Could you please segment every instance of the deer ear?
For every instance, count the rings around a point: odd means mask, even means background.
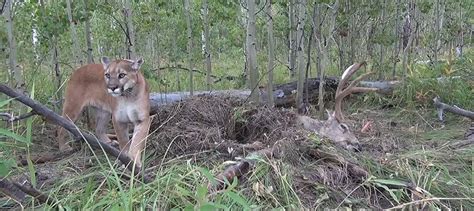
[[[132,69],[136,70],[138,71],[141,66],[144,62],[145,61],[141,58],[138,59],[134,61],[133,61],[132,65]]]
[[[104,56],[105,57],[101,57],[101,63],[102,63],[105,70],[106,70],[110,63],[110,61],[108,57]]]
[[[328,115],[328,120],[334,119],[335,117],[335,112],[334,111],[332,112],[326,109],[326,111]]]

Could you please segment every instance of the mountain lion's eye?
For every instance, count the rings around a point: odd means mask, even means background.
[[[109,79],[110,78],[110,74],[108,72],[107,74],[106,72],[105,77]]]
[[[125,77],[125,74],[124,73],[120,73],[119,76],[120,79]]]

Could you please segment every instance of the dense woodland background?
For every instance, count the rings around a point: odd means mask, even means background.
[[[358,1],[259,1],[249,5],[244,1],[41,1],[2,1],[4,27],[0,30],[1,56],[6,59],[1,63],[2,69],[10,71],[2,73],[3,80],[14,86],[30,86],[36,81],[42,81],[45,77],[51,79],[55,86],[45,83],[37,83],[46,95],[54,92],[61,93],[62,84],[73,70],[83,64],[98,62],[101,55],[117,58],[143,57],[146,61],[143,70],[151,84],[153,91],[162,92],[190,90],[241,88],[247,83],[247,87],[268,84],[266,77],[272,69],[274,82],[279,83],[295,80],[307,70],[310,77],[320,76],[322,69],[328,75],[340,75],[344,69],[354,62],[368,61],[370,70],[375,72],[373,80],[385,80],[419,76],[431,78],[453,74],[452,64],[466,56],[466,49],[473,40],[473,2],[460,0]],[[414,68],[416,63],[427,64],[430,71],[421,73]],[[468,75],[470,69],[462,68],[456,74]],[[255,12],[255,16],[249,15],[248,8]],[[51,97],[42,95],[40,99]]]
[[[389,104],[397,106],[404,115],[413,117],[414,112],[433,116],[432,99],[437,95],[444,101],[470,110],[474,110],[474,52],[471,47],[474,42],[474,1],[468,0],[290,0],[187,0],[175,1],[153,0],[0,0],[0,37],[0,81],[26,93],[56,111],[60,111],[65,82],[75,69],[87,63],[99,63],[101,55],[113,58],[144,58],[145,62],[141,68],[153,92],[165,93],[179,91],[238,89],[254,90],[251,99],[258,102],[258,87],[273,87],[277,84],[297,81],[298,87],[297,105],[303,103],[302,91],[305,77],[340,76],[347,67],[356,62],[366,61],[368,65],[363,71],[374,73],[366,80],[377,81],[402,81],[401,85],[391,95],[383,96],[372,94],[359,97],[356,106],[377,106]],[[10,131],[31,136],[31,127],[19,124],[7,124]],[[15,115],[25,112],[10,106],[7,110]],[[280,203],[275,202],[272,206],[292,204],[290,200]],[[424,121],[432,130],[434,125]],[[321,97],[319,111],[323,110]],[[16,149],[8,148],[11,153]]]

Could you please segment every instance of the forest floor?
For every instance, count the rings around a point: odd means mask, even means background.
[[[192,98],[179,103],[163,107],[154,117],[147,144],[145,172],[154,176],[155,181],[148,185],[128,184],[126,179],[119,179],[116,172],[125,171],[112,166],[114,160],[108,160],[100,150],[91,151],[87,145],[82,144],[81,150],[53,161],[35,165],[33,178],[27,166],[9,178],[20,183],[33,180],[37,188],[47,193],[64,206],[75,208],[110,208],[122,203],[123,197],[130,197],[131,207],[160,208],[184,208],[191,205],[195,207],[210,202],[223,204],[227,207],[239,208],[248,205],[253,208],[294,207],[318,208],[331,207],[371,208],[375,209],[416,205],[427,208],[473,208],[472,181],[472,155],[474,151],[473,144],[457,148],[455,143],[465,139],[464,134],[469,128],[470,120],[448,115],[445,123],[438,122],[434,109],[421,109],[412,110],[395,107],[384,108],[367,106],[355,109],[353,105],[345,115],[351,130],[355,133],[362,145],[361,152],[352,152],[342,149],[310,132],[303,130],[294,124],[295,113],[291,109],[244,106],[240,100],[228,97],[213,97],[205,96]],[[240,196],[225,195],[223,190],[216,190],[208,186],[211,175],[218,175],[230,164],[253,153],[271,148],[274,152],[272,157],[255,159],[248,172],[241,177],[237,186],[230,186]],[[54,129],[49,123],[35,126],[32,156],[57,153]],[[19,207],[12,201],[0,197],[0,209]],[[133,189],[129,195],[124,196],[117,192]],[[208,187],[203,198],[199,193],[202,187]],[[366,177],[362,177],[360,171],[366,172]],[[410,203],[420,200],[424,203]]]

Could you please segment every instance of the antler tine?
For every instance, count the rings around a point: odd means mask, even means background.
[[[342,75],[340,83],[339,83],[336,91],[335,104],[335,115],[337,120],[341,122],[345,121],[344,120],[344,117],[342,113],[342,100],[348,95],[352,93],[363,92],[376,91],[379,89],[375,88],[357,87],[354,86],[373,72],[364,73],[351,82],[348,86],[344,88],[345,84],[347,84],[348,81],[355,72],[360,69],[360,67],[366,64],[365,60],[364,62],[359,63],[356,63],[347,68]]]
[[[336,96],[340,93],[346,84],[347,82],[358,69],[361,69],[359,68],[367,63],[364,61],[360,63],[355,63],[350,66],[344,71],[342,75],[336,91]]]

